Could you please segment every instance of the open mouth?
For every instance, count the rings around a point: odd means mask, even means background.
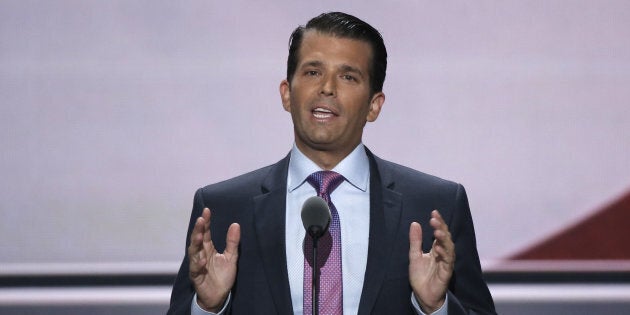
[[[324,119],[332,117],[336,115],[331,111],[327,109],[318,107],[318,108],[313,109],[312,112],[315,118],[320,119]]]

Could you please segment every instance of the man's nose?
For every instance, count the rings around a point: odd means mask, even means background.
[[[336,94],[336,87],[335,76],[333,75],[329,75],[324,78],[321,88],[320,93],[321,94],[327,96],[335,96]]]

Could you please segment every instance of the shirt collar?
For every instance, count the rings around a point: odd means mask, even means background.
[[[332,170],[342,175],[352,186],[365,192],[367,189],[369,181],[369,161],[363,144],[361,142],[355,149]],[[287,182],[289,193],[301,186],[309,175],[322,169],[318,166],[300,151],[294,143],[291,151],[288,172],[288,178]]]

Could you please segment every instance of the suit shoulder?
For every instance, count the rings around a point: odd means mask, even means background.
[[[273,164],[232,178],[208,185],[199,189],[198,192],[205,196],[213,195],[226,196],[232,196],[246,194],[251,194],[256,192],[260,193],[261,186],[263,182],[277,164]]]
[[[461,185],[459,183],[413,169],[409,167],[375,157],[379,166],[379,171],[383,177],[389,177],[404,186],[413,187],[417,187],[419,186],[429,188],[434,188],[444,190],[457,190]]]

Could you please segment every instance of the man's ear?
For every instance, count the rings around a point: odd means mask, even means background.
[[[385,94],[381,92],[377,92],[371,98],[369,111],[366,119],[368,122],[372,122],[376,120],[377,119],[379,115],[385,100]]]
[[[284,108],[287,112],[291,112],[290,95],[290,85],[288,81],[286,80],[282,80],[279,87],[279,90],[282,102]]]

